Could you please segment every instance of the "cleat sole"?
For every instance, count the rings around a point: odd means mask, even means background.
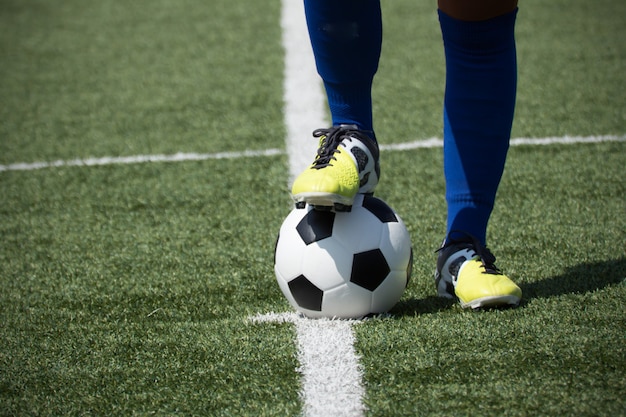
[[[350,212],[355,197],[349,198],[338,194],[320,193],[301,193],[303,194],[294,195],[293,198],[295,202],[296,208],[304,208],[307,204],[318,210],[341,212]]]
[[[333,208],[335,212],[350,212],[352,207],[351,205],[346,205],[339,203],[335,203]]]
[[[470,308],[473,310],[479,310],[483,309],[494,308],[515,307],[519,305],[521,300],[520,297],[510,295],[508,296],[493,296],[481,298],[476,300],[472,300],[471,302],[465,303],[459,300],[462,308]]]
[[[343,212],[351,212],[352,206],[342,204],[338,203],[334,203],[332,206],[326,205],[312,204],[312,206],[315,210],[319,211],[330,212],[334,212],[338,213]]]

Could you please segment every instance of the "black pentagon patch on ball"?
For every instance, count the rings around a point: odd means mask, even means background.
[[[374,249],[369,251],[358,253],[353,256],[353,261],[350,281],[368,290],[373,291],[383,282],[390,272],[390,268],[382,252],[378,249]]]
[[[331,236],[332,232],[335,215],[335,213],[330,211],[310,210],[302,219],[297,226],[296,229],[298,233],[306,245],[322,240]]]
[[[303,275],[302,274],[288,283],[289,288],[295,300],[300,307],[310,310],[317,311],[321,311],[322,307],[323,291],[316,286]]]
[[[373,214],[383,223],[398,222],[398,219],[393,210],[385,203],[381,200],[377,198],[370,196],[366,196],[363,201],[362,206]]]

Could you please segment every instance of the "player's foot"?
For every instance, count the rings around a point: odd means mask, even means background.
[[[297,207],[302,208],[307,204],[320,208],[338,211],[349,211],[357,193],[372,194],[380,176],[379,161],[379,151],[377,143],[365,131],[359,130],[355,125],[342,125],[326,129],[318,129],[313,132],[313,136],[319,138],[319,146],[316,157],[312,164],[295,179],[292,188],[292,195]]]
[[[500,272],[495,265],[495,256],[473,236],[465,233],[465,237],[458,239],[446,239],[439,250],[437,265],[435,276],[435,282],[439,296],[449,298],[458,298],[462,307],[480,308],[513,305],[518,305],[521,300],[522,290],[509,278]]]

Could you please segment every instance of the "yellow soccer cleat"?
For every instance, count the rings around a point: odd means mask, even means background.
[[[355,125],[342,125],[327,129],[318,129],[313,132],[313,136],[320,138],[317,154],[312,164],[296,178],[292,186],[292,195],[297,207],[302,208],[307,204],[320,208],[342,211],[349,211],[357,193],[372,194],[380,176],[379,161],[379,150],[376,141],[369,137],[365,131],[361,131]]]
[[[435,281],[439,296],[458,299],[462,307],[476,309],[486,307],[509,306],[516,306],[521,302],[522,290],[509,278],[500,272],[495,265],[495,256],[473,236],[469,235],[462,239],[448,239],[439,250],[439,254],[435,276]]]

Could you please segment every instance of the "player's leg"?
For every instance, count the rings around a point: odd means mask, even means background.
[[[496,258],[485,248],[487,226],[493,207],[498,186],[503,172],[508,149],[515,104],[517,69],[514,30],[517,11],[517,0],[439,0],[439,12],[446,59],[446,88],[444,100],[444,167],[448,213],[446,238],[439,253],[436,280],[439,294],[443,296],[457,296],[464,306],[476,307],[504,304],[519,304],[522,291],[507,277],[499,272],[494,264]]]
[[[380,0],[304,0],[307,23],[318,72],[324,83],[333,124],[330,129],[317,129],[313,135],[320,138],[319,151],[312,165],[297,177],[292,187],[292,194],[297,205],[302,206],[307,203],[317,206],[326,206],[344,209],[350,207],[357,193],[371,193],[377,184],[379,175],[378,158],[378,147],[373,130],[371,88],[373,78],[377,70],[382,40],[382,27]]]

